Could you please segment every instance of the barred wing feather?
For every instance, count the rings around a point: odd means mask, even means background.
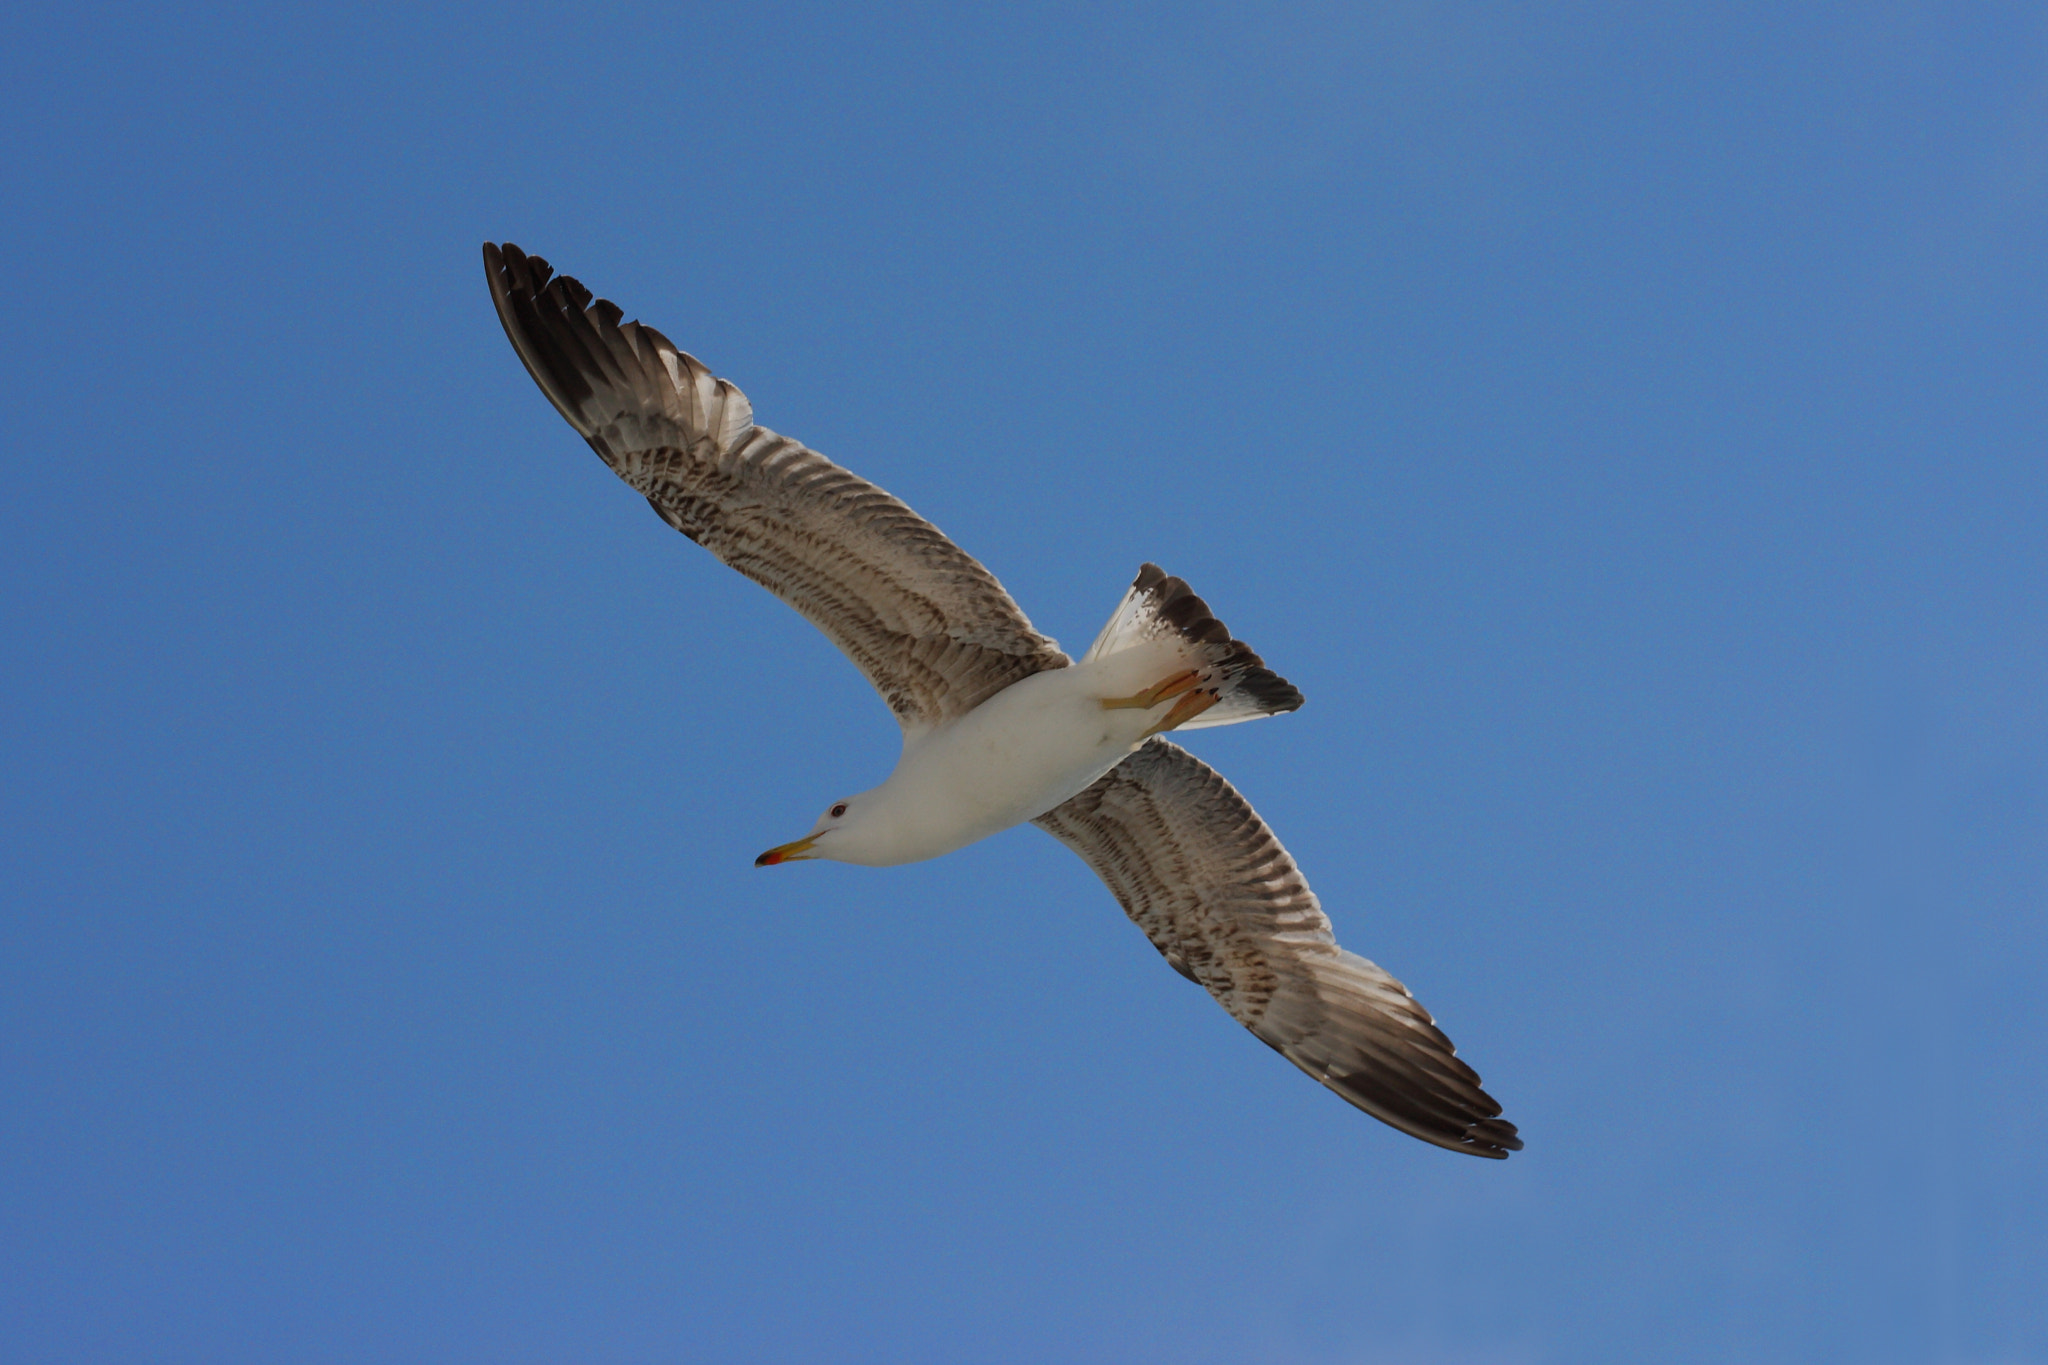
[[[1290,856],[1251,806],[1214,769],[1162,738],[1154,738],[1089,788],[1035,821],[1090,864],[1170,965],[1202,987],[1251,1032],[1350,1103],[1402,1131],[1449,1150],[1498,1159],[1524,1145],[1472,1070],[1401,983],[1372,962],[1337,947],[1327,918]]]
[[[1069,663],[1054,641],[1038,633],[992,574],[902,502],[801,444],[755,425],[746,397],[651,327],[622,320],[622,310],[509,243],[483,247],[492,296],[507,336],[542,392],[610,467],[669,524],[787,602],[831,639],[868,676],[909,736],[968,712],[1021,677]]]

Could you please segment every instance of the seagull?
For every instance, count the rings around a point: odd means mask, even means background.
[[[1290,855],[1246,800],[1211,767],[1164,737],[1169,732],[1250,721],[1298,709],[1303,696],[1224,626],[1183,580],[1145,563],[1090,649],[1077,661],[1040,633],[989,571],[901,501],[796,441],[756,425],[745,396],[658,332],[512,244],[485,244],[482,250],[495,310],[521,362],[556,410],[665,522],[796,609],[850,658],[882,696],[902,727],[902,756],[882,785],[832,802],[805,836],[759,854],[759,867],[816,859],[880,867],[933,858],[1030,820],[1089,864],[1173,970],[1202,988],[1259,1039],[1355,1107],[1415,1138],[1455,1152],[1501,1160],[1524,1143],[1431,1017],[1385,969],[1337,946],[1330,923]]]

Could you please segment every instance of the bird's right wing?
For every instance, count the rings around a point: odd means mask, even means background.
[[[990,572],[902,502],[801,444],[755,425],[746,397],[652,328],[622,320],[622,310],[510,243],[482,248],[492,295],[507,336],[542,392],[606,462],[669,524],[787,602],[828,636],[868,677],[910,735],[965,713],[1020,678],[1069,663],[1054,641],[1038,633]]]
[[[1086,860],[1172,967],[1203,987],[1255,1035],[1356,1107],[1417,1138],[1451,1150],[1498,1159],[1524,1146],[1474,1072],[1402,984],[1372,962],[1337,947],[1327,918],[1289,855],[1252,807],[1214,769],[1162,738],[1154,738],[1083,792],[1034,821]]]

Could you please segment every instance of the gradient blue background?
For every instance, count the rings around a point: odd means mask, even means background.
[[[272,7],[24,6],[0,30],[8,534],[0,542],[0,1356],[10,1361],[607,1362],[2015,1362],[2048,1360],[2048,388],[2048,20],[2038,6],[1438,5]],[[1194,737],[1283,834],[1351,945],[1408,981],[1525,1130],[1529,1150],[1503,1165],[1455,1158],[1376,1125],[1296,1074],[1163,965],[1081,863],[1029,828],[905,870],[748,865],[893,762],[896,731],[856,674],[801,621],[658,523],[549,410],[502,339],[477,259],[486,237],[538,250],[735,379],[761,416],[897,492],[990,564],[1045,630],[1084,646],[1141,559],[1181,572],[1310,699],[1298,716]]]

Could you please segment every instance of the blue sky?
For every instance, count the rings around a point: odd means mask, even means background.
[[[0,60],[10,533],[0,544],[0,1336],[25,1361],[2008,1362],[2048,1360],[2048,1002],[2048,294],[2048,23],[2037,6],[1085,6],[73,7],[6,18]],[[1404,978],[1483,1074],[1530,1145],[1506,1164],[1461,1160],[1383,1128],[1303,1079],[1164,967],[1081,863],[1028,828],[915,868],[749,865],[894,761],[895,727],[852,669],[800,620],[658,523],[546,407],[492,317],[477,252],[485,238],[543,253],[740,384],[760,416],[900,494],[992,567],[1044,630],[1084,646],[1143,559],[1185,575],[1309,700],[1300,714],[1190,740],[1258,805],[1305,867],[1346,943]]]

